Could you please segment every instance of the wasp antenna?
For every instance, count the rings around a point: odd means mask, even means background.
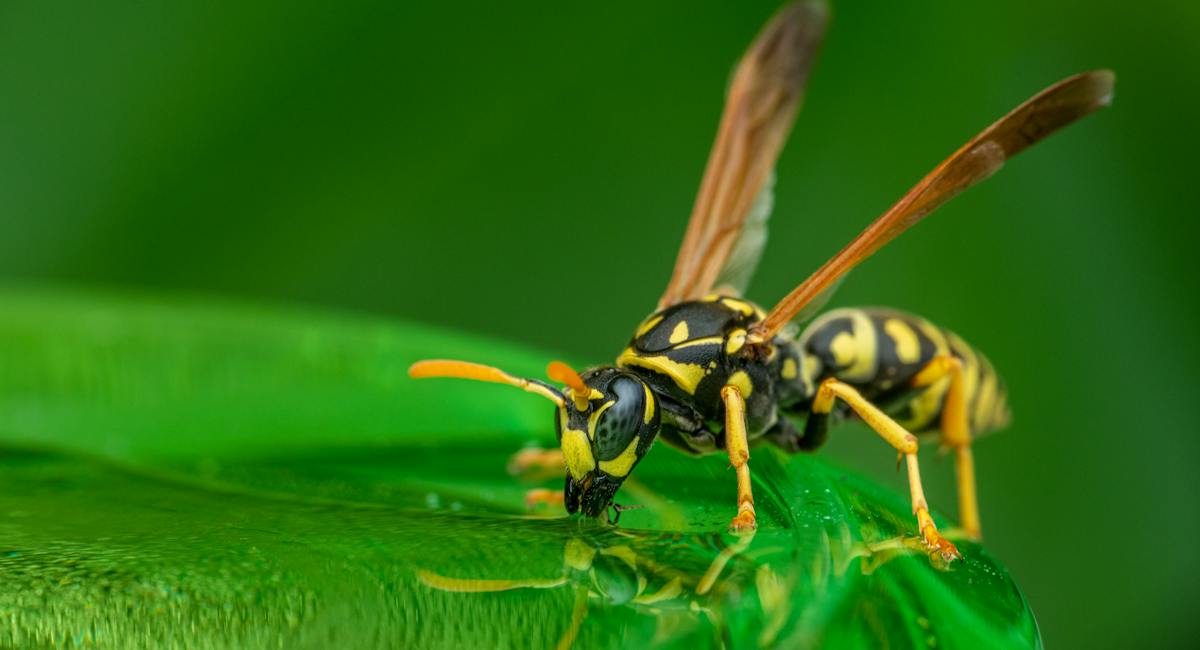
[[[572,398],[578,410],[585,411],[588,407],[589,397],[591,392],[577,372],[565,363],[557,360],[550,362],[547,367],[547,375],[554,381],[565,384],[569,387]]]
[[[426,570],[418,570],[418,579],[427,586],[441,591],[477,593],[505,591],[526,588],[543,589],[559,587],[567,583],[567,579],[563,577],[548,579],[517,579],[513,580],[499,579],[494,580],[482,579],[464,579],[442,576]]]
[[[540,381],[517,377],[491,366],[464,361],[436,359],[418,361],[410,366],[408,372],[410,377],[417,379],[440,377],[465,379],[510,385],[547,398],[560,407],[564,405],[563,398],[556,390]]]

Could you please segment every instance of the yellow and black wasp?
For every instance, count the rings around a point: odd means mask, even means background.
[[[1008,159],[1062,127],[1110,103],[1115,76],[1108,70],[1089,71],[1063,80],[1032,97],[963,145],[810,277],[767,312],[741,297],[765,244],[775,162],[788,135],[828,19],[823,2],[799,2],[780,11],[754,41],[734,72],[718,132],[670,281],[654,313],[641,323],[615,365],[592,368],[580,374],[559,362],[550,363],[548,377],[566,387],[513,376],[495,368],[459,361],[425,360],[410,367],[411,377],[456,377],[509,384],[546,397],[557,406],[556,428],[567,473],[563,498],[568,512],[597,516],[610,506],[616,491],[657,438],[693,455],[726,451],[736,472],[738,510],[731,527],[736,531],[752,530],[756,524],[749,468],[749,446],[769,442],[787,451],[814,450],[824,442],[831,417],[858,416],[899,452],[906,462],[913,508],[924,543],[947,560],[958,557],[957,548],[940,534],[930,516],[919,473],[917,433],[939,431],[941,443],[955,451],[961,523],[968,536],[981,534],[970,439],[1009,421],[1004,388],[988,361],[952,333],[915,316],[886,309],[839,309],[819,317],[797,335],[793,324],[817,309],[845,273],[964,189],[994,174]]]

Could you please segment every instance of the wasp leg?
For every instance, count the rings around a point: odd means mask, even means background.
[[[529,472],[539,477],[544,476],[548,477],[561,476],[565,473],[565,463],[561,449],[523,448],[510,458],[507,468],[511,475],[520,475]]]
[[[723,549],[714,558],[696,586],[695,593],[702,596],[708,593],[714,586],[730,560],[744,552],[754,538],[753,534],[740,536],[737,542]]]
[[[856,412],[861,419],[903,455],[906,461],[913,511],[917,518],[920,532],[926,544],[946,561],[962,557],[954,545],[940,534],[930,515],[921,482],[917,455],[918,449],[917,438],[868,401],[853,387],[831,377],[822,382],[813,403],[812,412],[823,415],[831,412],[836,398],[845,402]]]
[[[784,417],[780,417],[775,424],[764,433],[762,438],[788,453],[811,452],[820,447],[826,441],[829,422],[828,415],[817,415],[809,412],[803,432],[799,432],[791,421]]]
[[[798,442],[798,446],[801,451],[814,451],[824,444],[827,439],[829,426],[830,413],[814,413],[809,414],[806,419],[804,431]]]
[[[545,488],[535,488],[527,491],[524,499],[526,508],[532,509],[539,505],[554,506],[564,506],[564,494],[562,490],[553,490]]]
[[[588,600],[589,593],[587,588],[581,587],[576,589],[571,620],[567,629],[556,645],[556,650],[568,650],[573,647],[584,620],[587,614]]]
[[[955,450],[957,487],[959,499],[960,522],[967,535],[974,539],[981,539],[981,530],[974,465],[967,417],[962,363],[958,358],[947,355],[939,355],[930,361],[914,378],[912,382],[914,387],[926,387],[949,375],[950,380],[943,406],[940,425],[943,444]]]
[[[726,414],[725,431],[726,449],[737,476],[738,512],[731,524],[731,529],[735,532],[747,532],[756,529],[756,520],[748,462],[749,456],[745,417],[745,402],[738,388],[732,385],[725,385],[720,392],[725,406]]]

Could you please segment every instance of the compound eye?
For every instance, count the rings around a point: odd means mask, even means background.
[[[608,391],[615,399],[615,403],[600,416],[595,435],[595,452],[598,460],[611,460],[621,454],[637,434],[645,412],[645,391],[642,385],[635,380],[624,377],[618,377],[608,386]]]

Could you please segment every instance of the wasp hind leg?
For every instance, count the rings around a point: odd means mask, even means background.
[[[730,527],[733,532],[750,532],[756,528],[756,518],[748,463],[749,457],[749,448],[746,428],[745,403],[743,396],[736,386],[726,384],[721,391],[721,396],[725,406],[726,415],[725,428],[726,447],[730,461],[736,471],[738,500],[738,512],[732,522]]]
[[[972,539],[981,539],[981,528],[970,431],[968,425],[962,362],[953,356],[939,355],[930,361],[912,380],[913,387],[927,387],[949,375],[950,379],[943,405],[940,426],[943,445],[954,450],[960,521],[965,533]]]
[[[957,548],[940,534],[930,514],[921,481],[917,456],[918,444],[917,438],[867,400],[852,386],[832,378],[822,382],[813,403],[812,412],[818,415],[826,415],[832,411],[835,399],[840,399],[851,407],[862,420],[902,454],[906,462],[913,511],[917,518],[919,530],[926,545],[946,561],[962,558]]]

